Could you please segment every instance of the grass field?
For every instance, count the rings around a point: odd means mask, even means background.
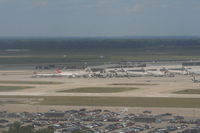
[[[200,94],[200,89],[185,89],[187,90],[183,90],[174,92],[174,93],[179,94]]]
[[[118,92],[129,91],[134,90],[139,88],[134,88],[118,87],[86,87],[84,88],[78,88],[66,90],[60,91],[59,92],[75,93],[111,93]]]
[[[40,103],[38,104],[49,105],[74,105],[93,106],[118,106],[137,107],[183,107],[187,108],[196,107],[200,108],[200,99],[196,98],[155,98],[137,97],[45,97],[44,100]]]
[[[124,53],[121,53],[121,55],[103,55],[107,57],[103,59],[101,59],[98,57],[102,54],[96,55],[88,55],[84,56],[80,55],[80,56],[71,55],[64,58],[63,55],[65,55],[65,54],[57,56],[58,55],[44,55],[38,56],[34,55],[30,56],[25,55],[21,56],[0,56],[0,64],[27,64],[54,63],[61,63],[65,62],[65,64],[82,64],[82,65],[86,62],[89,64],[102,64],[112,62],[117,62],[126,60],[133,61],[143,61],[162,60],[183,60],[198,59],[200,58],[200,54],[199,56],[186,55],[188,56],[178,55],[124,55]]]
[[[28,98],[26,99],[35,98],[40,98],[44,99],[36,104],[43,105],[57,105],[76,106],[112,106],[131,107],[171,107],[190,108],[200,108],[200,98],[171,98],[151,97],[89,97],[85,96],[87,97],[80,96],[82,97],[76,96],[40,96],[36,97],[22,96],[0,96],[0,98]]]
[[[26,86],[0,86],[0,92],[6,92],[19,90],[31,88],[32,88],[34,87]]]
[[[62,82],[57,82],[43,81],[5,81],[1,80],[0,83],[1,84],[38,84],[43,85],[43,84],[45,85],[48,84],[46,85],[51,84],[62,84]]]
[[[24,102],[16,101],[1,101],[0,99],[0,105],[7,104],[22,104]]]
[[[158,85],[160,84],[156,84],[144,83],[115,83],[111,84],[108,85],[111,85],[118,86],[122,85],[127,86],[143,86],[154,85]]]

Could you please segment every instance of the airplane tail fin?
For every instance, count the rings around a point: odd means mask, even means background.
[[[62,73],[62,72],[58,67],[56,70],[57,73]]]
[[[195,82],[195,77],[196,76],[192,75],[192,81]]]
[[[194,75],[193,77],[193,81],[195,81],[196,80]]]
[[[91,72],[92,71],[90,67],[86,67],[85,70],[87,72]]]
[[[33,75],[36,75],[38,73],[35,71],[34,70]]]

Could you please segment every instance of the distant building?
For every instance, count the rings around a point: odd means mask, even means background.
[[[181,64],[183,65],[181,66],[200,66],[200,62],[185,62]]]

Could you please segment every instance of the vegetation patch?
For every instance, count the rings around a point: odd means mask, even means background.
[[[9,100],[11,99],[7,100],[0,100],[0,105],[9,104],[23,104],[25,103],[21,101]]]
[[[158,85],[160,84],[155,84],[151,83],[153,84],[149,83],[114,83],[112,84],[108,84],[110,85],[119,86],[117,85],[121,86],[119,85],[128,86],[135,86],[133,85],[138,86],[143,86],[154,85]]]
[[[6,92],[13,91],[26,89],[30,88],[34,88],[33,87],[27,86],[0,86],[0,92]]]
[[[15,99],[9,98],[11,99],[0,99],[0,105],[9,104],[25,104],[27,102],[21,101],[24,99],[17,99],[13,98]]]
[[[187,108],[200,108],[200,98],[179,98],[159,97],[107,97],[101,96],[103,97],[81,96],[0,96],[1,99],[15,98],[18,99],[16,98],[22,99],[20,98],[27,99],[31,99],[29,98],[38,99],[44,99],[42,100],[38,100],[37,104],[36,102],[35,104],[44,105],[57,105],[76,106],[110,106],[129,107],[168,107]]]
[[[66,64],[78,63],[83,64],[86,62],[89,64],[93,64],[99,63],[103,64],[107,62],[132,61],[139,61],[172,60],[181,60],[200,59],[200,53],[199,51],[200,47],[200,38],[181,38],[177,39],[173,38],[114,38],[72,38],[62,38],[48,39],[50,38],[42,39],[12,39],[0,39],[0,48],[2,51],[0,54],[0,64],[28,64],[51,63],[61,63],[66,62]],[[8,50],[12,48],[13,49],[18,49],[14,53]],[[99,58],[103,55],[106,58]]]
[[[174,92],[174,93],[179,94],[200,94],[200,89],[185,89],[187,90],[183,90]]]
[[[110,93],[121,92],[134,90],[139,88],[135,88],[119,87],[86,87],[84,88],[78,88],[66,90],[60,91],[59,92],[75,93]]]
[[[16,123],[11,124],[8,130],[7,131],[3,131],[3,133],[55,133],[51,130],[46,128],[43,128],[36,130],[31,126],[27,125],[24,125],[19,122],[14,122]]]
[[[45,85],[48,84],[46,85],[51,84],[62,84],[62,82],[58,82],[44,81],[5,81],[1,80],[0,83],[3,84],[36,84]]]
[[[151,97],[93,97],[73,96],[66,96],[68,97],[63,96],[57,97],[59,96],[51,96],[47,97],[44,97],[44,100],[37,104],[46,105],[60,105],[79,106],[108,106],[135,107],[172,107],[191,108],[200,108],[200,98],[171,98]]]

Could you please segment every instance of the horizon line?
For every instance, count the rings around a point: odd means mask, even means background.
[[[174,35],[170,36],[149,36],[143,35],[145,36],[0,36],[0,39],[52,39],[50,38],[55,39],[68,39],[72,38],[77,39],[75,38],[80,39],[91,39],[89,38],[94,39],[92,38],[97,39],[99,38],[100,39],[106,38],[104,39],[113,39],[111,38],[115,39],[119,38],[124,39],[145,39],[145,38],[149,39],[150,38],[154,39],[159,38],[157,39],[166,38],[170,38],[177,39],[175,38],[179,39],[178,38],[182,39],[186,38],[184,39],[196,38],[200,38],[200,36],[187,36],[182,35],[178,36]]]

